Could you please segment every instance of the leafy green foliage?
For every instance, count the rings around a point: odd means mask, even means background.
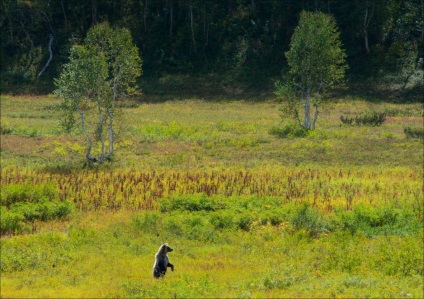
[[[283,138],[293,138],[304,137],[308,136],[308,130],[293,124],[288,124],[281,128],[277,127],[273,127],[271,128],[269,133],[278,137]]]
[[[68,216],[74,209],[74,205],[67,201],[61,202],[58,197],[59,196],[57,187],[52,184],[47,184],[42,186],[38,185],[20,184],[7,185],[2,190],[0,199],[1,207],[1,215],[0,234],[15,233],[19,233],[27,230],[31,231],[31,228],[28,224],[36,220],[45,221],[49,221],[55,219],[62,219]]]
[[[64,113],[61,122],[64,129],[69,133],[76,124],[75,113],[78,112],[81,120],[81,126],[88,142],[86,157],[89,161],[102,161],[106,158],[111,158],[113,154],[116,135],[114,123],[116,112],[116,101],[127,95],[135,92],[134,85],[137,77],[141,75],[141,60],[138,54],[138,49],[133,44],[131,36],[127,29],[112,29],[108,23],[102,23],[91,28],[86,37],[83,45],[74,45],[71,49],[70,62],[64,66],[63,74],[55,81],[57,88],[55,92],[62,100],[61,108]],[[92,157],[91,152],[94,143],[100,143],[101,149],[101,154],[99,158]],[[105,142],[106,138],[109,144],[107,154],[105,152]]]
[[[3,186],[0,198],[0,205],[8,207],[14,203],[23,202],[27,202],[38,203],[45,200],[53,200],[57,199],[58,194],[58,190],[56,186],[50,182],[46,184],[42,185],[16,184],[12,184]]]
[[[105,94],[106,88],[105,81],[108,75],[107,70],[108,67],[104,57],[93,52],[83,46],[75,45],[70,51],[70,59],[69,63],[64,65],[62,73],[55,83],[58,88],[55,90],[55,94],[62,98],[61,107],[63,114],[61,124],[65,131],[69,133],[76,124],[75,112],[84,113],[96,109],[95,102],[100,100],[107,95]]]
[[[422,66],[416,68],[418,59],[422,56],[421,26],[422,10],[420,0],[399,0],[350,2],[339,0],[326,1],[322,0],[311,1],[273,0],[260,3],[233,0],[229,3],[219,1],[167,0],[127,0],[117,3],[113,1],[86,3],[63,2],[49,3],[42,0],[26,1],[3,1],[1,8],[3,24],[1,34],[2,43],[0,48],[2,60],[1,69],[1,88],[6,92],[50,92],[54,87],[52,82],[68,59],[63,53],[67,53],[73,43],[80,43],[90,27],[99,22],[108,21],[113,26],[124,26],[129,29],[146,62],[146,70],[153,80],[159,74],[190,74],[196,77],[201,73],[220,74],[215,82],[220,85],[225,78],[244,93],[246,87],[264,90],[269,88],[268,81],[279,75],[285,63],[282,52],[289,48],[290,39],[301,10],[332,13],[339,26],[342,40],[352,68],[351,78],[360,83],[360,90],[380,84],[385,90],[393,88],[393,81],[402,88],[413,68],[420,72],[409,79],[408,87],[413,87],[412,83],[421,84]],[[53,34],[53,60],[41,77],[36,81],[36,75],[45,64],[49,56],[48,44],[49,34]],[[366,8],[372,16],[367,31],[370,53],[365,56],[364,37],[364,17]],[[388,83],[381,84],[381,77],[396,77]],[[204,86],[210,86],[208,81]]]
[[[284,204],[277,198],[257,198],[253,197],[245,198],[236,197],[226,198],[218,196],[208,197],[203,194],[179,196],[161,200],[159,209],[161,213],[155,211],[134,215],[133,224],[144,231],[164,231],[168,229],[173,233],[187,238],[214,241],[216,237],[210,235],[212,228],[220,230],[237,231],[254,231],[262,227],[273,226],[283,226],[294,234],[304,232],[307,237],[316,238],[323,234],[331,232],[344,231],[354,234],[365,234],[372,236],[383,234],[392,234],[401,235],[418,232],[420,228],[420,221],[412,210],[396,208],[391,206],[373,207],[366,205],[358,205],[352,210],[348,210],[337,207],[333,213],[327,214],[307,203],[301,205],[289,204]]]
[[[404,128],[404,132],[408,137],[415,138],[419,138],[423,139],[424,137],[424,128],[420,127],[406,127]]]
[[[361,126],[359,125],[374,126],[379,126],[383,124],[386,118],[386,114],[385,112],[381,112],[371,111],[372,112],[367,112],[366,114],[354,117],[347,117],[342,115],[340,118],[342,124],[350,125],[355,124]]]
[[[346,56],[341,47],[340,34],[337,30],[336,22],[332,17],[320,12],[301,12],[299,23],[296,28],[292,37],[290,45],[290,49],[286,54],[287,59],[290,69],[289,73],[293,76],[295,90],[297,85],[303,93],[307,92],[314,94],[315,92],[320,93],[333,88],[344,78],[345,71],[347,67],[345,62]]]
[[[342,80],[347,69],[345,52],[341,48],[340,34],[337,30],[337,28],[334,18],[323,13],[319,12],[304,12],[301,13],[299,23],[296,28],[292,37],[290,45],[290,49],[286,54],[287,61],[290,68],[290,78],[288,82],[283,83],[277,82],[276,87],[276,95],[280,97],[283,96],[288,99],[288,106],[287,111],[305,130],[314,129],[323,95],[328,91],[336,87]],[[300,118],[300,108],[295,98],[300,99],[304,109],[303,124]],[[311,120],[311,106],[313,106],[314,112],[314,116]]]

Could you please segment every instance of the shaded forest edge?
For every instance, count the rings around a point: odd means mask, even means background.
[[[422,101],[423,85],[423,0],[352,1],[332,0],[249,0],[212,1],[166,0],[84,1],[80,3],[67,1],[3,1],[0,14],[1,46],[1,92],[15,94],[46,94],[54,90],[54,79],[58,77],[64,64],[68,61],[70,47],[76,43],[81,43],[87,32],[94,25],[107,20],[112,26],[128,28],[143,60],[143,75],[138,81],[143,93],[142,101],[152,102],[191,97],[213,100],[242,98],[256,101],[273,96],[274,81],[287,73],[288,69],[284,53],[289,50],[290,39],[298,22],[301,10],[320,11],[335,16],[349,67],[347,74],[347,89],[340,89],[337,93],[359,95],[368,99],[400,102]]]

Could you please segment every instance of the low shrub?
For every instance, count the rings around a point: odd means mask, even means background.
[[[54,219],[61,219],[63,218],[72,212],[73,208],[72,204],[69,202],[55,202],[46,201],[38,203],[22,203],[22,202],[14,204],[10,207],[10,211],[24,216],[25,221],[32,221],[36,220],[47,221]]]
[[[236,226],[241,230],[246,231],[250,231],[251,226],[255,219],[251,216],[253,215],[246,214],[242,214],[238,216],[235,221],[236,222]]]
[[[263,199],[238,197],[228,198],[224,205],[222,197],[213,197],[209,198],[203,195],[192,195],[169,199],[166,205],[161,205],[162,211],[148,211],[135,215],[133,219],[133,224],[136,230],[140,230],[149,233],[159,233],[167,235],[182,236],[196,240],[211,241],[219,239],[219,234],[234,231],[244,231],[249,232],[262,226],[281,227],[288,233],[299,234],[309,238],[318,238],[322,233],[337,232],[344,232],[351,235],[359,233],[369,236],[385,234],[404,235],[418,232],[421,226],[420,222],[412,210],[396,208],[391,206],[375,207],[364,205],[356,205],[352,210],[348,210],[344,207],[335,207],[333,212],[324,212],[309,204],[298,204],[292,203],[282,204],[278,199],[272,198]]]
[[[346,117],[342,115],[340,118],[341,122],[346,125],[351,125],[355,124],[361,126],[359,125],[372,126],[379,126],[383,124],[386,118],[386,113],[384,112],[378,112],[373,111],[366,113],[363,115],[354,117]]]
[[[11,134],[13,133],[13,129],[7,124],[6,123],[2,123],[0,127],[0,134],[5,135]]]
[[[9,233],[16,233],[20,232],[24,224],[23,219],[24,221],[24,216],[18,213],[13,212],[9,211],[6,207],[1,207],[0,228],[0,234],[3,235]]]
[[[225,211],[219,211],[221,212],[217,212],[210,215],[210,220],[211,224],[215,227],[213,228],[221,230],[228,229],[232,229],[234,226],[234,222],[233,217],[234,219],[233,213],[223,212]]]
[[[285,125],[283,128],[273,127],[271,128],[269,132],[270,134],[280,138],[296,138],[307,137],[309,132],[309,130],[303,128],[296,125],[291,124],[287,124],[289,125]]]
[[[163,199],[160,203],[160,210],[163,212],[178,210],[183,211],[214,211],[222,209],[226,206],[224,204],[219,198],[213,197],[209,197],[204,194],[197,194],[193,195],[184,195],[172,197],[168,199]]]
[[[42,185],[18,184],[13,184],[2,187],[2,191],[0,197],[0,206],[9,206],[14,203],[21,202],[32,202],[34,203],[43,202],[47,200],[54,201],[58,199],[58,190],[57,186],[51,183],[49,183]]]
[[[405,132],[406,136],[413,138],[417,138],[424,139],[424,128],[420,127],[405,127],[404,130],[404,134]]]
[[[343,209],[341,210],[336,209],[335,214],[332,218],[331,222],[332,230],[342,230],[349,231],[352,235],[358,232],[362,232],[368,235],[388,234],[386,233],[401,235],[410,232],[419,230],[421,226],[418,219],[414,217],[413,212],[404,209],[400,209],[388,206],[380,207],[374,207],[359,205],[352,210],[347,211]]]
[[[328,231],[328,224],[324,221],[322,219],[319,214],[318,210],[314,208],[307,204],[303,204],[303,205],[296,207],[293,214],[290,219],[290,221],[294,229],[298,230],[302,230],[302,229],[307,231],[311,237],[315,237],[324,232]]]
[[[137,214],[133,217],[132,222],[136,229],[140,229],[140,230],[148,232],[149,231],[158,231],[161,221],[160,213],[152,211],[153,212],[146,212],[141,214]]]
[[[1,234],[14,233],[20,233],[27,224],[36,220],[43,221],[47,221],[55,219],[62,219],[70,214],[74,210],[74,206],[70,201],[60,202],[58,190],[56,185],[48,183],[44,185],[14,184],[3,187],[0,198],[1,208],[1,217],[0,230]]]

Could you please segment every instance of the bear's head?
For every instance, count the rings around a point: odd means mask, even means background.
[[[162,245],[160,249],[160,252],[163,254],[168,254],[166,253],[171,252],[174,250],[168,246],[168,243],[166,243]]]

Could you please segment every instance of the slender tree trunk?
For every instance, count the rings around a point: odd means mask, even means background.
[[[115,134],[113,128],[113,113],[115,101],[117,100],[119,79],[120,69],[114,81],[113,90],[113,97],[112,102],[111,104],[107,106],[106,111],[109,119],[108,134],[109,146],[108,153],[108,157],[112,157],[114,152],[114,140]]]
[[[364,37],[365,47],[367,54],[370,54],[369,44],[368,37],[368,33],[367,29],[369,25],[371,19],[373,15],[374,8],[373,4],[371,7],[371,11],[369,11],[369,7],[367,6],[365,10],[365,13],[363,25]]]
[[[13,29],[14,29],[13,26],[12,18],[9,15],[8,22],[9,20],[10,36],[10,42],[14,43],[12,42],[14,42]]]
[[[306,92],[306,95],[304,107],[305,108],[304,123],[304,128],[306,129],[310,129],[310,106],[311,94],[309,86]]]
[[[173,31],[173,0],[171,0],[170,3],[170,30],[169,32],[170,36],[170,40],[172,43]]]
[[[107,113],[109,118],[108,135],[109,144],[108,153],[108,157],[112,157],[114,152],[114,139],[113,120],[113,115],[110,109],[108,107],[107,109]]]
[[[30,48],[28,56],[30,57],[30,58],[27,63],[24,70],[25,73],[29,70],[32,64],[34,56],[33,53],[34,45],[32,40],[30,36],[25,28],[25,27],[21,20],[20,22],[22,27],[22,29],[30,43]]]
[[[207,62],[206,47],[207,49],[209,42],[209,25],[210,25],[208,21],[207,20],[206,5],[204,5],[203,10],[203,28],[205,36],[205,41],[203,47],[203,53],[205,58],[206,64]]]
[[[192,36],[192,39],[194,51],[196,51],[196,44],[194,32],[194,24],[193,11],[193,7],[191,3],[190,5],[190,24]]]
[[[50,63],[52,59],[53,55],[52,48],[51,50],[53,39],[54,39],[53,34],[50,34],[49,36],[50,38],[48,46],[49,52],[50,55],[48,60],[46,64],[42,70],[40,72],[37,77],[37,80],[41,75],[46,69]]]
[[[103,134],[103,128],[105,121],[105,116],[102,112],[102,109],[100,101],[98,103],[99,125],[98,128],[98,137],[101,143],[101,153],[100,162],[104,160],[105,156],[105,142]]]
[[[97,5],[96,0],[92,0],[91,2],[92,8],[92,24],[96,24],[97,22]]]
[[[315,128],[315,126],[319,112],[318,105],[316,102],[314,105],[314,116],[313,120],[311,124],[311,129],[314,130]]]
[[[143,16],[144,24],[144,31],[147,32],[147,18],[148,8],[148,4],[149,0],[147,0],[145,1],[144,12]]]
[[[63,1],[64,0],[61,0],[61,6],[64,17],[65,25],[69,24],[68,23],[67,17],[64,6]]]
[[[87,160],[94,162],[98,162],[96,158],[91,156],[91,150],[93,146],[93,142],[86,128],[85,123],[85,115],[83,109],[81,109],[81,107],[78,108],[81,119],[82,125],[82,129],[89,143],[86,150],[86,156]]]
[[[370,54],[369,44],[368,41],[368,36],[367,31],[368,30],[364,29],[364,35],[365,47],[367,54]]]

